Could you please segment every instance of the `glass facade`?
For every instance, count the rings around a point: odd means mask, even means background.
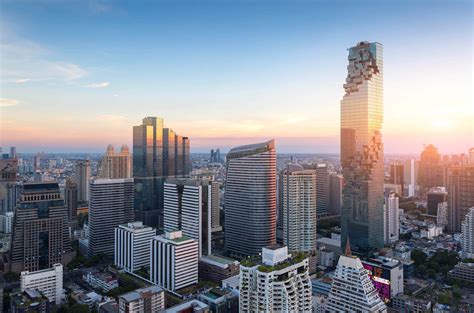
[[[341,212],[342,246],[344,246],[348,236],[354,252],[366,255],[383,246],[383,214],[384,192],[383,188],[384,180],[383,149],[380,130],[382,126],[383,116],[383,46],[379,43],[362,42],[349,49],[349,57],[348,74],[344,86],[345,94],[341,102],[341,161],[344,179],[343,196],[343,203]]]

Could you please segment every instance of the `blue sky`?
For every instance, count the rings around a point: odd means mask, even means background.
[[[470,1],[141,1],[1,1],[1,123],[0,146],[17,145],[20,151],[103,151],[108,143],[131,144],[131,126],[138,124],[144,116],[162,116],[167,126],[192,139],[192,150],[196,152],[218,147],[226,150],[234,145],[277,137],[277,149],[282,152],[339,152],[339,102],[343,94],[342,85],[346,76],[347,48],[361,40],[378,41],[384,45],[385,120],[383,133],[386,151],[417,153],[425,142],[437,145],[442,153],[465,152],[474,145],[473,132],[472,80],[473,6]]]

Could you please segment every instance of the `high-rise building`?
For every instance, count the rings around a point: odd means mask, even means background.
[[[25,183],[22,190],[14,218],[11,257],[11,271],[15,272],[28,271],[36,271],[49,268],[58,263],[65,265],[72,260],[73,254],[71,247],[68,231],[68,219],[67,208],[61,195],[59,187],[57,183]]]
[[[401,189],[403,193],[404,190],[404,164],[397,162],[392,162],[390,165],[390,183],[392,184],[401,185]]]
[[[341,157],[342,173],[344,178],[343,197],[343,204],[341,212],[341,225],[342,245],[349,239],[354,249],[358,254],[369,254],[383,246],[383,222],[384,182],[383,145],[380,131],[382,126],[383,116],[383,49],[380,43],[359,42],[356,46],[349,48],[349,57],[348,74],[344,86],[345,94],[341,102]]]
[[[407,187],[407,191],[406,193],[408,197],[414,197],[415,195],[416,188],[418,176],[418,172],[419,162],[414,160],[415,159],[409,159],[411,160],[406,160],[404,164],[404,185],[406,189]]]
[[[312,256],[316,251],[316,244],[317,234],[316,229],[317,223],[316,219],[317,215],[316,209],[317,205],[317,197],[316,193],[317,185],[317,175],[315,170],[305,170],[301,165],[295,164],[288,164],[286,169],[282,172],[283,178],[283,206],[283,243],[291,251],[302,251],[307,252]]]
[[[65,195],[65,201],[67,208],[69,221],[73,220],[77,218],[78,198],[78,192],[77,183],[71,179],[67,179],[66,181],[64,193]]]
[[[167,232],[163,235],[154,237],[151,242],[150,255],[150,281],[155,284],[160,286],[168,290],[174,291],[198,283],[198,260],[199,248],[197,240],[182,235],[181,231]]]
[[[461,165],[459,166],[451,166],[448,170],[448,181],[447,185],[448,199],[448,230],[455,232],[459,232],[461,229],[461,221],[468,212],[469,208],[474,207],[474,165]]]
[[[461,238],[462,258],[474,258],[474,207],[471,207],[465,217],[465,218],[461,226]]]
[[[390,244],[396,242],[399,238],[399,197],[395,193],[391,193],[385,198],[384,211],[384,243]]]
[[[91,196],[89,210],[89,244],[88,253],[90,257],[100,253],[112,258],[114,254],[114,229],[122,224],[128,223],[133,221],[133,196],[134,186],[132,178],[124,178],[122,179],[96,179],[91,181],[90,188]]]
[[[18,157],[16,147],[12,146],[11,148],[10,146],[10,156],[9,154],[10,159],[17,159]]]
[[[152,287],[141,288],[125,294],[119,296],[119,313],[142,313],[163,312],[165,308],[165,297],[164,290],[157,286],[150,286]]]
[[[211,239],[212,200],[216,198],[212,193],[216,191],[212,186],[212,182],[202,180],[202,181],[186,179],[167,179],[164,185],[164,232],[172,232],[178,230],[182,231],[183,235],[197,240],[199,244],[199,256],[211,254]]]
[[[150,263],[150,243],[152,239],[156,234],[156,230],[150,227],[146,226],[141,222],[133,222],[117,226],[119,227],[115,228],[114,251],[114,264],[119,267],[130,273],[133,273],[143,267],[149,267]]]
[[[7,206],[8,208],[8,202],[7,197],[8,199],[7,190],[8,190],[7,185],[14,185],[17,179],[18,167],[18,159],[0,159],[0,214],[3,214],[8,211]]]
[[[78,194],[78,203],[85,203],[89,201],[89,187],[91,174],[90,161],[88,160],[80,160],[76,162],[76,178]]]
[[[63,264],[53,264],[52,268],[32,272],[26,271],[21,272],[21,278],[20,276],[21,286],[21,290],[24,291],[27,289],[32,289],[36,290],[40,292],[47,297],[50,302],[54,302],[56,305],[60,305],[64,298],[63,285]]]
[[[474,147],[472,147],[471,149],[470,147],[469,154],[469,163],[470,165],[474,165]]]
[[[422,192],[426,192],[431,188],[439,186],[445,186],[446,180],[446,166],[441,163],[441,158],[437,148],[430,144],[422,152],[420,158],[418,178],[418,182],[421,188]]]
[[[154,227],[163,228],[163,187],[166,177],[187,176],[191,170],[190,149],[190,142],[188,137],[183,137],[175,134],[171,129],[163,128],[163,119],[154,117],[145,117],[141,125],[133,126],[133,172],[135,183],[135,216],[136,220],[142,221],[147,225]]]
[[[359,258],[351,255],[341,255],[338,262],[333,278],[331,288],[326,306],[326,311],[331,312],[387,312],[387,307],[381,299],[369,276],[367,271],[362,264]]]
[[[214,232],[218,231],[222,231],[222,227],[220,221],[220,183],[217,181],[213,181],[210,183],[211,193],[211,231]]]
[[[128,145],[122,145],[120,153],[116,153],[113,145],[109,144],[107,148],[106,154],[102,158],[99,163],[98,168],[98,178],[107,178],[111,179],[122,178],[132,178],[131,167],[131,157]]]
[[[288,254],[287,247],[270,247],[262,249],[262,254],[261,263],[250,260],[241,263],[240,271],[239,302],[239,310],[242,312],[312,312],[312,297],[311,282],[309,274],[309,262],[303,253],[298,253],[294,255]]]
[[[276,156],[274,139],[266,142],[232,148],[227,155],[227,174],[225,193],[225,220],[226,252],[232,256],[241,256],[257,255],[261,252],[261,248],[276,244]]]
[[[328,213],[329,209],[329,200],[330,202],[329,193],[329,173],[326,164],[318,164],[315,168],[316,174],[316,190],[317,212],[318,215],[324,215]]]
[[[433,216],[437,216],[439,203],[440,204],[448,202],[447,201],[448,195],[445,188],[443,187],[434,187],[436,188],[431,188],[430,190],[427,194],[427,214]]]
[[[341,210],[342,202],[343,179],[342,175],[335,173],[330,173],[329,178],[329,213],[332,214],[340,214]]]

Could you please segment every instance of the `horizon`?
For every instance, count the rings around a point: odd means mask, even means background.
[[[467,153],[474,144],[474,111],[472,92],[472,3],[468,1],[404,1],[382,2],[372,1],[348,2],[334,1],[258,3],[250,2],[170,2],[139,3],[99,1],[43,1],[4,1],[1,5],[1,55],[0,147],[16,146],[19,152],[53,151],[99,153],[111,142],[115,147],[125,143],[132,147],[132,126],[139,125],[144,116],[162,116],[165,126],[191,139],[191,151],[198,154],[220,146],[223,152],[233,147],[275,138],[278,153],[339,153],[340,102],[344,92],[348,48],[363,40],[381,42],[384,48],[384,116],[382,139],[386,154],[420,154],[424,144],[434,144],[441,154]]]

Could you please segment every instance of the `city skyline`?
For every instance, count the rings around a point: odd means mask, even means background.
[[[235,146],[276,138],[276,150],[281,153],[337,153],[339,149],[339,102],[344,92],[339,79],[345,75],[346,48],[364,40],[381,42],[384,46],[385,61],[384,100],[385,121],[382,130],[385,152],[420,153],[424,144],[434,144],[442,154],[467,152],[474,143],[473,129],[472,84],[472,4],[467,1],[455,1],[448,5],[441,1],[404,1],[380,3],[370,1],[347,3],[342,10],[339,3],[309,2],[293,3],[285,2],[270,4],[237,2],[219,4],[208,2],[199,5],[188,2],[173,4],[165,2],[134,4],[119,2],[5,1],[2,5],[0,146],[17,146],[20,152],[101,152],[109,143],[119,146],[124,143],[132,146],[132,129],[145,116],[158,116],[167,120],[166,125],[190,136],[193,152],[203,152],[218,146],[224,152]],[[364,3],[377,13],[368,20],[361,19],[365,14]]]

